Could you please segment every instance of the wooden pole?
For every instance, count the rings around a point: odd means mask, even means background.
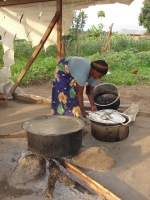
[[[66,43],[62,41],[61,44],[62,44],[61,49],[61,56],[62,58],[66,56],[65,49],[66,49],[65,44]]]
[[[97,193],[104,197],[108,200],[123,200],[123,199],[113,193],[105,187],[101,185],[102,184],[96,182],[96,181],[89,177],[78,169],[78,168],[74,166],[68,162],[63,160],[64,159],[58,159],[58,160],[62,165],[65,168],[70,172],[76,176],[81,180],[84,182]]]
[[[18,85],[25,75],[32,64],[36,58],[44,44],[45,44],[46,41],[53,29],[60,16],[60,13],[57,11],[54,16],[47,29],[42,38],[40,42],[34,51],[26,65],[20,74],[16,82],[12,87],[10,91],[11,94],[13,94]]]
[[[113,22],[109,28],[109,32],[108,32],[106,41],[105,45],[102,49],[102,53],[106,52],[106,51],[110,50],[110,41],[112,34],[112,28],[114,24]]]
[[[62,57],[61,53],[62,55],[62,45],[61,41],[62,37],[62,0],[56,0],[56,8],[57,10],[60,14],[59,20],[57,22],[57,60],[59,61]]]

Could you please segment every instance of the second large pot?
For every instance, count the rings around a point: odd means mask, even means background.
[[[92,113],[86,118],[90,119],[91,123],[91,133],[94,138],[101,141],[108,142],[115,142],[123,140],[127,138],[129,134],[129,124],[131,120],[130,117],[125,114],[121,113],[117,112],[119,111],[108,109],[104,110],[102,110],[95,113]],[[110,112],[114,113],[114,116],[119,117],[118,120],[120,119],[124,121],[123,122],[106,120],[103,120],[101,117],[105,116],[105,113],[112,113]],[[96,117],[96,118],[94,117],[95,115]]]
[[[123,140],[127,138],[129,134],[129,126],[127,125],[118,125],[112,126],[102,125],[98,123],[94,122],[91,122],[91,133],[94,138],[101,141],[108,142],[117,142]]]
[[[37,155],[41,157],[50,158],[57,158],[69,156],[74,154],[80,149],[82,142],[82,129],[84,125],[82,121],[79,119],[74,117],[64,116],[52,115],[48,115],[50,116],[41,116],[28,121],[23,124],[23,128],[27,131],[28,146],[28,150]]]

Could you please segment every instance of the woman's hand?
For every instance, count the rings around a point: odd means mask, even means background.
[[[84,110],[82,110],[81,113],[83,117],[86,117],[88,114],[89,113]]]
[[[97,109],[96,105],[92,105],[91,108],[92,113],[93,112],[97,111]]]

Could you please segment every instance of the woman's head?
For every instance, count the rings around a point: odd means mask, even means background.
[[[91,68],[92,68],[101,73],[104,75],[107,74],[108,70],[108,64],[103,60],[98,60],[96,61],[92,61],[91,64]]]
[[[96,61],[92,61],[91,64],[91,73],[92,71],[91,75],[92,74],[94,78],[99,78],[105,75],[106,73],[107,75],[108,69],[108,64],[103,60],[98,60]]]

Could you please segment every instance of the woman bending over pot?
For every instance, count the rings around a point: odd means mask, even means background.
[[[103,60],[92,61],[92,62],[82,57],[74,56],[72,57],[67,57],[60,60],[57,65],[56,68],[54,76],[55,76],[53,83],[52,94],[51,112],[55,115],[65,115],[79,117],[80,113],[81,113],[83,117],[87,117],[85,116],[89,114],[84,110],[84,102],[83,93],[85,85],[86,84],[87,84],[86,89],[86,93],[90,102],[91,107],[91,111],[93,111],[93,112],[97,110],[94,100],[93,90],[95,85],[96,85],[98,79],[99,79],[106,74],[107,74],[108,68],[108,64]]]

